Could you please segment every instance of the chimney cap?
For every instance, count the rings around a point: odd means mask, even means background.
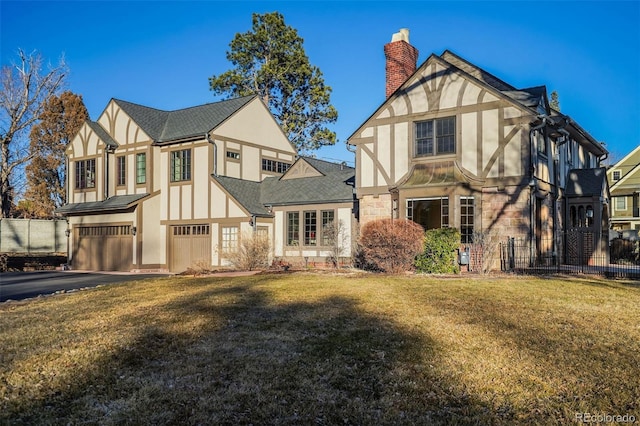
[[[399,30],[399,32],[393,34],[391,42],[404,41],[408,43],[409,43],[409,29],[405,28],[403,28]]]

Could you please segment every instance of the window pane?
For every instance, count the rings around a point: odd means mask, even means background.
[[[427,199],[407,200],[407,219],[411,220],[421,225],[425,230],[441,228],[442,227],[449,227],[449,213],[448,198],[439,198],[435,199]]]
[[[437,130],[437,134],[436,138],[437,142],[437,154],[451,153],[455,152],[455,117],[450,117],[448,118],[438,119],[436,122]]]
[[[120,157],[117,157],[117,185],[125,185],[126,181],[126,177],[125,173],[126,169],[126,157],[122,156],[118,156]]]
[[[415,123],[416,138],[415,151],[415,156],[429,155],[433,155],[433,121],[424,121]]]
[[[136,184],[142,184],[146,183],[146,153],[140,153],[136,155]]]
[[[316,229],[317,223],[316,212],[314,211],[312,212],[305,212],[305,230],[304,239],[305,237],[304,244],[307,245],[317,245],[316,234]]]
[[[91,188],[95,187],[95,159],[91,159],[93,160],[87,160],[86,171],[86,186],[87,188]]]
[[[474,198],[470,197],[463,197],[460,199],[461,209],[460,225],[461,239],[462,243],[473,243],[474,217]]]
[[[191,150],[183,150],[181,151],[175,151],[171,153],[171,180],[175,182],[180,181],[190,180],[191,176]]]
[[[334,222],[334,213],[333,209],[328,211],[322,211],[322,245],[327,246],[332,244],[332,240],[337,236],[337,229],[333,229],[335,225]]]
[[[78,161],[75,165],[75,177],[76,179],[75,186],[77,189],[81,189],[85,187],[85,162],[83,161]]]
[[[299,212],[289,212],[287,215],[287,245],[294,246],[299,244]]]
[[[238,227],[222,227],[222,251],[229,252],[237,250],[238,244]]]

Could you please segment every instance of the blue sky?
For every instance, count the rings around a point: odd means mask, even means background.
[[[311,62],[323,71],[326,84],[333,88],[332,101],[339,113],[338,122],[332,126],[339,139],[336,146],[323,148],[316,154],[321,158],[353,162],[353,155],[345,149],[345,141],[384,100],[385,78],[383,47],[400,28],[410,29],[410,41],[420,52],[418,64],[448,49],[518,88],[546,85],[549,92],[558,90],[562,112],[569,115],[598,140],[605,142],[613,158],[620,159],[640,143],[640,1],[558,1],[554,2],[500,1],[407,2],[403,1],[310,2],[184,1],[94,1],[42,2],[1,0],[0,5],[0,37],[2,66],[15,59],[18,47],[28,51],[37,50],[49,61],[56,62],[62,54],[71,70],[67,88],[82,95],[92,119],[97,119],[111,98],[117,98],[164,110],[178,109],[218,100],[209,90],[208,77],[228,70],[231,66],[225,57],[230,42],[237,32],[247,32],[251,27],[251,14],[278,11],[284,15],[286,23],[299,31]]]

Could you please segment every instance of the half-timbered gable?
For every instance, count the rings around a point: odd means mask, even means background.
[[[565,188],[570,177],[591,175],[570,173],[577,169],[597,169],[607,153],[604,147],[568,116],[552,109],[549,104],[546,87],[516,88],[448,50],[440,55],[432,54],[420,66],[416,66],[417,50],[408,44],[408,30],[400,30],[384,48],[387,61],[387,98],[346,141],[356,150],[356,186],[361,223],[380,218],[406,218],[416,221],[425,228],[456,227],[462,232],[462,243],[473,243],[475,234],[492,234],[526,240],[533,254],[557,258],[565,245],[564,226],[567,222],[568,195]],[[604,200],[592,209],[602,212]],[[596,233],[600,239],[600,227],[608,225],[599,223]]]
[[[222,174],[256,184],[268,176],[281,176],[294,162],[297,153],[262,101],[254,95],[173,111],[165,111],[113,98],[96,121],[87,121],[67,148],[70,174],[68,185],[70,203],[57,211],[69,217],[71,240],[70,260],[73,268],[118,270],[145,269],[180,271],[196,264],[217,265],[221,263],[217,253],[220,235],[229,231],[229,224],[247,222],[243,219],[253,215],[217,184],[215,178]],[[109,241],[109,252],[117,248],[118,256],[104,256],[100,262],[95,261],[96,254],[102,252],[101,241]]]

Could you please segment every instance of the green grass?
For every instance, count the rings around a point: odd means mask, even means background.
[[[0,424],[384,424],[554,424],[575,422],[577,413],[640,416],[640,288],[637,284],[591,279],[552,279],[513,277],[470,278],[294,273],[231,278],[200,278],[174,277],[109,286],[52,297],[0,305]]]

